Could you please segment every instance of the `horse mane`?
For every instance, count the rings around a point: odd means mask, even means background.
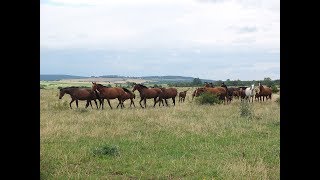
[[[132,95],[133,93],[129,90],[128,89],[123,87],[122,89],[126,92]]]
[[[136,84],[139,86],[143,88],[144,88],[148,89],[149,88],[141,84]]]

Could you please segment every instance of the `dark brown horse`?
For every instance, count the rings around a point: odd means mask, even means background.
[[[138,90],[140,94],[141,100],[140,99],[139,103],[142,108],[146,108],[146,99],[150,99],[153,98],[154,100],[154,106],[153,106],[154,108],[156,104],[156,100],[159,96],[162,91],[160,90],[162,89],[156,88],[149,88],[141,84],[134,84],[134,86],[132,92],[135,92],[133,91]],[[143,101],[144,99],[144,105],[145,107],[142,106],[141,101]]]
[[[177,94],[177,89],[175,88],[160,88],[162,92],[160,93],[159,98],[157,102],[159,101],[159,106],[160,106],[162,102],[163,106],[164,106],[163,100],[165,101],[166,105],[167,106],[168,106],[167,99],[172,98],[174,106],[175,106],[175,99],[178,93]]]
[[[116,97],[119,101],[119,104],[121,104],[121,108],[123,108],[123,101],[125,94],[125,92],[122,88],[118,87],[108,87],[101,85],[103,84],[98,84],[94,82],[92,82],[92,90],[98,90],[100,94],[100,98],[102,99],[102,110],[104,107],[104,99],[107,99],[109,105],[112,110],[112,107],[110,103],[110,99],[116,99]]]
[[[97,109],[99,108],[97,104],[96,99],[98,99],[100,103],[100,107],[102,102],[101,100],[98,92],[96,91],[94,91],[90,88],[69,87],[68,87],[64,88],[61,88],[60,91],[59,99],[61,99],[64,95],[65,94],[69,94],[71,98],[71,103],[70,101],[69,105],[72,110],[72,106],[71,105],[73,101],[76,101],[76,105],[78,109],[78,100],[82,100],[80,101],[86,100],[87,102],[85,107],[86,109],[89,105],[90,104],[92,108],[91,100],[95,100],[94,101],[96,105]]]
[[[179,102],[184,102],[185,100],[185,99],[187,92],[190,88],[186,90],[185,91],[179,92]]]
[[[127,100],[128,99],[132,100],[131,101],[130,104],[130,108],[133,103],[134,108],[135,106],[133,99],[135,99],[135,94],[129,90],[125,88],[121,88],[125,91],[125,96],[123,98],[123,102]],[[120,101],[117,106],[117,109],[120,104]]]
[[[264,102],[264,98],[266,97],[266,102],[268,98],[271,100],[272,93],[272,89],[268,87],[264,87],[261,83],[260,81],[259,84],[259,91],[260,89],[259,94],[262,98]],[[260,100],[261,102],[261,97]]]
[[[222,82],[221,87],[225,88],[226,92],[226,97],[227,103],[230,102],[231,103],[233,96],[233,90],[229,89],[224,83],[225,82]]]

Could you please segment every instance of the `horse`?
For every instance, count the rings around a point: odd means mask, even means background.
[[[179,102],[184,102],[185,100],[185,99],[187,92],[190,88],[186,90],[185,91],[179,92]]]
[[[261,96],[258,88],[256,88],[255,91],[255,100],[257,101],[261,101]]]
[[[154,108],[156,104],[156,100],[159,96],[161,92],[162,92],[160,88],[149,88],[141,84],[134,84],[134,86],[132,92],[135,92],[133,91],[138,90],[140,94],[141,100],[140,99],[139,103],[142,108],[146,108],[146,99],[150,99],[153,98],[154,100],[154,106],[153,106]],[[144,105],[145,107],[142,106],[141,101],[143,101],[144,99]]]
[[[130,104],[130,108],[133,103],[134,108],[135,106],[133,99],[135,99],[135,94],[129,90],[125,88],[121,88],[125,91],[125,94],[123,98],[123,102],[128,99],[132,100],[131,101]],[[120,104],[120,101],[117,106],[117,109]]]
[[[233,93],[233,91],[230,91],[226,85],[225,86],[224,82],[222,82],[221,87],[225,88],[226,92],[226,95],[227,103],[232,101]]]
[[[253,104],[253,100],[255,93],[254,84],[252,84],[251,87],[246,88],[245,91],[245,98],[249,100],[250,103],[250,98],[252,98],[252,102]]]
[[[240,96],[240,92],[239,94],[240,89],[238,90],[234,90],[232,93],[232,96],[237,98],[238,100]],[[235,89],[236,89],[236,88],[235,87]]]
[[[166,106],[168,106],[167,99],[172,98],[174,106],[175,106],[175,99],[177,95],[177,89],[175,88],[160,88],[162,92],[160,93],[159,98],[157,102],[159,101],[159,106],[161,105],[161,101],[164,107],[163,98],[166,104]]]
[[[92,90],[96,90],[99,91],[101,99],[102,99],[102,110],[104,106],[104,99],[107,99],[109,105],[112,110],[112,107],[110,103],[110,99],[118,99],[120,104],[121,104],[121,108],[123,108],[123,100],[125,95],[125,91],[122,88],[118,87],[108,87],[104,86],[101,84],[97,84],[96,82],[92,82]]]
[[[63,94],[69,94],[71,98],[71,102],[69,104],[70,108],[72,109],[71,103],[72,105],[73,101],[76,101],[76,106],[78,109],[78,100],[86,100],[87,102],[85,107],[86,109],[89,105],[90,104],[92,108],[91,100],[95,100],[94,101],[96,105],[97,109],[99,108],[97,104],[96,99],[98,99],[100,103],[100,107],[101,105],[101,100],[100,96],[98,92],[93,90],[90,88],[69,87],[68,87],[64,88],[61,88],[60,91],[59,99],[63,99],[61,98],[65,95]]]
[[[261,95],[264,102],[264,97],[266,97],[266,102],[268,98],[271,100],[272,93],[272,89],[268,87],[264,87],[263,84],[262,86],[260,81],[259,84],[259,88],[260,92],[259,95],[260,93],[260,97]]]

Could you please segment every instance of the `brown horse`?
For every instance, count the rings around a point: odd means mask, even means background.
[[[130,104],[130,108],[133,103],[134,108],[135,106],[133,99],[135,99],[135,94],[129,90],[125,88],[121,88],[125,91],[125,96],[123,98],[123,102],[128,99],[132,100],[131,101]],[[120,101],[117,106],[117,109],[120,104]]]
[[[103,86],[102,84],[98,84],[94,82],[92,82],[92,90],[98,90],[100,94],[100,96],[102,100],[102,110],[104,106],[104,99],[107,99],[109,105],[112,110],[112,107],[110,103],[110,99],[118,99],[120,104],[121,104],[121,108],[123,108],[123,99],[125,95],[125,91],[122,88],[118,87],[113,87],[115,88]]]
[[[230,102],[231,103],[233,95],[233,90],[229,89],[224,83],[225,82],[222,82],[221,87],[225,88],[226,92],[226,97],[227,103]]]
[[[179,102],[184,102],[185,100],[185,99],[187,92],[190,88],[185,91],[179,92]]]
[[[159,96],[162,91],[160,90],[162,89],[156,88],[149,88],[141,84],[134,84],[134,86],[132,92],[135,92],[133,91],[138,90],[140,94],[141,100],[140,99],[139,103],[142,108],[146,108],[146,99],[150,99],[153,98],[154,100],[154,106],[153,106],[154,108],[156,104],[156,100]],[[142,106],[141,101],[143,101],[144,99],[144,105],[145,107]]]
[[[89,105],[90,104],[92,108],[91,100],[95,100],[94,101],[96,105],[97,109],[99,108],[97,104],[96,99],[98,99],[100,103],[100,107],[102,103],[98,92],[96,91],[94,91],[90,88],[69,87],[67,87],[65,88],[61,88],[60,91],[59,99],[61,99],[64,95],[65,94],[69,94],[71,98],[71,103],[70,101],[69,105],[72,110],[72,106],[71,105],[73,101],[76,101],[76,105],[78,109],[78,100],[82,100],[80,101],[86,100],[87,102],[85,107],[86,109]]]
[[[162,92],[160,93],[159,98],[157,102],[159,101],[159,106],[161,105],[161,101],[164,107],[163,98],[166,104],[166,106],[168,106],[167,99],[172,98],[174,106],[175,106],[175,99],[178,93],[177,94],[177,89],[175,88],[160,88]]]
[[[261,82],[259,82],[259,91],[260,89],[259,95],[262,96],[263,101],[264,101],[264,97],[266,97],[266,102],[268,98],[271,100],[272,92],[271,88],[267,87],[263,87],[265,86],[261,85]],[[261,102],[261,99],[260,100]]]

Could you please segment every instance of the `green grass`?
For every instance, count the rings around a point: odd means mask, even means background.
[[[171,100],[167,101],[171,107],[160,107],[152,108],[153,100],[147,100],[147,109],[142,109],[139,104],[139,95],[135,100],[136,108],[129,108],[130,101],[125,102],[126,109],[115,109],[118,100],[111,100],[114,110],[110,109],[105,101],[105,110],[98,110],[89,108],[85,110],[85,102],[80,101],[78,110],[72,103],[73,109],[69,109],[70,96],[66,95],[59,101],[58,96],[58,90],[46,89],[41,89],[40,98],[40,174],[42,179],[280,179],[280,106],[275,102],[254,102],[252,107],[254,114],[253,118],[240,117],[240,102],[236,100],[227,105],[221,104],[212,106],[208,105],[199,105],[191,101],[191,94],[193,90],[188,91],[185,103],[178,103],[178,97],[174,108]],[[179,91],[186,88],[178,88]]]

